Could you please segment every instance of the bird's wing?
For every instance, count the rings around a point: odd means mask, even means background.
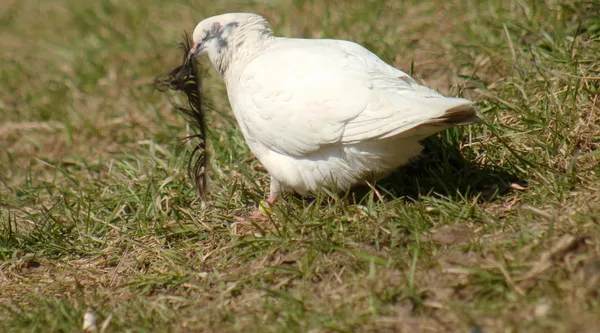
[[[373,88],[370,100],[363,111],[356,117],[346,124],[342,140],[346,143],[355,143],[367,140],[388,138],[394,136],[416,136],[424,138],[452,125],[472,122],[476,117],[476,112],[470,101],[460,98],[448,98],[431,89],[419,85],[411,79],[394,77],[378,72],[370,72],[369,80]]]
[[[244,69],[235,88],[229,91],[232,106],[247,136],[276,152],[294,156],[302,156],[318,150],[323,145],[338,143],[348,143],[393,136],[415,127],[443,114],[446,109],[447,99],[430,89],[418,85],[406,74],[386,64],[361,46],[349,42],[297,40],[291,39],[257,56]],[[428,100],[425,106],[422,100]]]

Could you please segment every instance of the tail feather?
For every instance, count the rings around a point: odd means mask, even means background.
[[[432,122],[438,123],[440,122],[452,126],[456,126],[461,125],[468,124],[481,121],[477,114],[475,107],[471,104],[463,104],[451,108],[446,110],[444,114],[438,117],[432,119]]]
[[[412,129],[401,134],[399,137],[412,137],[421,140],[445,129],[455,126],[464,125],[481,121],[474,106],[469,101],[461,99],[452,99],[448,98],[442,101],[446,103],[450,102],[454,102],[455,104],[449,108],[441,115],[433,118]],[[456,105],[456,102],[462,102],[462,104]]]

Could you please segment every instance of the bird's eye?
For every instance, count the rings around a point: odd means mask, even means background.
[[[214,22],[211,26],[210,30],[210,34],[216,34],[221,28],[221,24],[218,22]]]

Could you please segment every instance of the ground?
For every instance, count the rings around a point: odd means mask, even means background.
[[[0,213],[0,332],[81,332],[85,316],[89,332],[512,332],[597,332],[600,322],[600,5],[593,1],[572,0],[406,1],[231,1],[5,0],[0,3]],[[390,63],[445,94],[466,97],[475,101],[484,123],[446,131],[427,141],[424,156],[384,181],[342,196],[323,193],[314,198],[287,197],[274,206],[269,220],[233,233],[232,222],[251,213],[268,192],[268,177],[245,144],[230,110],[223,82],[211,68],[204,73],[210,155],[211,191],[204,202],[198,199],[185,168],[194,143],[181,140],[194,131],[153,86],[153,79],[181,64],[177,43],[205,17],[234,10],[263,13],[279,36],[349,39],[365,46]]]

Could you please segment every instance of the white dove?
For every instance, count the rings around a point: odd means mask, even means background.
[[[380,179],[418,155],[422,149],[421,141],[427,137],[452,126],[471,123],[479,119],[471,102],[461,98],[448,98],[429,88],[420,85],[407,74],[387,64],[365,48],[351,41],[322,39],[303,39],[275,37],[268,22],[259,15],[247,13],[229,13],[208,18],[198,23],[193,34],[194,45],[187,57],[206,54],[225,81],[230,105],[246,141],[250,148],[269,173],[271,180],[267,203],[272,204],[282,192],[293,191],[302,194],[313,193],[322,187],[341,192],[360,182]]]

